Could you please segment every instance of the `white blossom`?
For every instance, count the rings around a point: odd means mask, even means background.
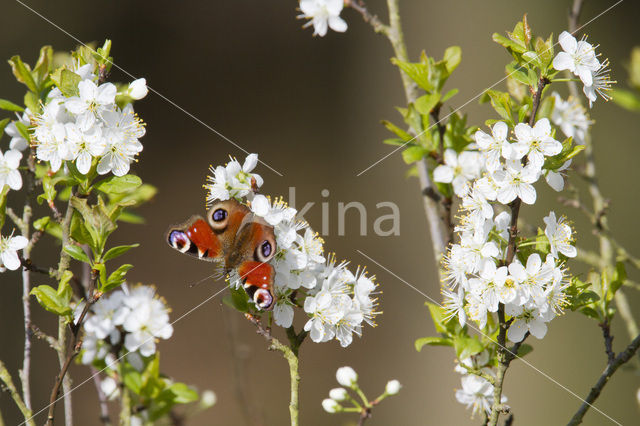
[[[499,188],[497,192],[497,200],[503,204],[507,204],[511,202],[516,198],[520,198],[525,204],[533,204],[536,200],[536,191],[532,184],[538,180],[540,172],[535,166],[529,165],[523,167],[519,160],[507,160],[505,168],[497,171],[493,174],[493,178],[497,184]]]
[[[347,28],[347,23],[339,16],[343,8],[344,4],[343,0],[300,0],[299,7],[303,14],[298,17],[311,20],[302,27],[307,27],[313,24],[314,30],[314,35],[325,36],[328,28],[338,32],[345,32]]]
[[[554,124],[560,128],[566,137],[572,137],[575,142],[582,145],[586,134],[592,122],[588,116],[586,110],[577,99],[570,97],[564,101],[557,92],[553,92],[552,95],[554,99],[554,107],[552,113],[551,119]]]
[[[444,163],[435,168],[433,174],[434,181],[444,183],[452,183],[455,194],[462,198],[466,194],[468,182],[479,177],[481,169],[480,168],[479,154],[476,152],[464,151],[458,155],[455,150],[448,148],[444,153]]]
[[[11,235],[7,237],[0,236],[0,272],[4,272],[5,269],[14,270],[20,269],[21,263],[17,251],[25,248],[28,244],[28,239],[21,235],[15,236]]]
[[[492,172],[498,169],[500,165],[500,158],[504,155],[507,159],[509,154],[505,155],[505,149],[508,150],[509,142],[507,142],[508,130],[508,125],[502,121],[495,123],[492,129],[492,135],[489,135],[481,130],[476,131],[475,136],[475,140],[479,148],[484,154],[486,158],[486,167],[489,172]]]
[[[564,217],[560,217],[557,221],[555,213],[551,211],[548,216],[543,219],[546,225],[545,230],[545,235],[547,236],[550,246],[550,251],[554,258],[558,258],[558,252],[568,257],[575,257],[577,254],[577,250],[571,243],[573,242],[572,231],[571,227],[566,223]]]
[[[344,366],[339,368],[336,373],[336,379],[339,384],[346,387],[350,387],[354,386],[357,382],[358,376],[354,369],[348,366]]]
[[[551,136],[551,128],[548,118],[543,118],[535,123],[534,128],[525,123],[518,123],[515,128],[515,133],[518,140],[517,146],[521,153],[527,155],[528,165],[540,170],[544,163],[546,157],[554,156],[558,154],[562,151],[562,144]],[[518,159],[523,157],[521,155]]]
[[[18,190],[22,188],[22,178],[18,169],[20,161],[22,157],[22,153],[17,150],[10,149],[3,154],[0,150],[0,192],[3,188],[6,185],[13,190]]]
[[[392,380],[388,381],[385,387],[385,392],[389,395],[393,395],[397,394],[400,390],[402,386],[398,380]]]
[[[553,67],[557,70],[568,70],[581,79],[585,86],[591,86],[593,81],[592,73],[598,70],[600,63],[597,58],[594,47],[583,39],[579,41],[567,31],[563,31],[559,36],[558,40],[564,52],[558,53],[553,60]]]
[[[139,78],[130,83],[127,90],[127,94],[132,98],[136,100],[139,100],[145,97],[148,93],[148,89],[146,83],[146,78]]]

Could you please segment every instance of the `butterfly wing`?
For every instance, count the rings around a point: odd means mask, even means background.
[[[268,262],[276,253],[276,243],[273,227],[269,225],[261,218],[254,215],[248,207],[233,199],[215,203],[208,212],[206,220],[199,216],[194,216],[183,224],[171,228],[167,234],[167,240],[170,246],[183,253],[202,259],[219,263],[224,272],[237,269],[245,290],[259,309],[271,310],[275,301],[273,290],[274,269]]]
[[[273,308],[275,301],[273,286],[275,272],[273,266],[268,263],[274,256],[277,248],[273,227],[268,224],[261,218],[249,213],[244,219],[238,231],[234,244],[234,250],[229,253],[227,260],[228,267],[237,269],[245,290],[252,299],[257,307],[263,310],[269,310]]]

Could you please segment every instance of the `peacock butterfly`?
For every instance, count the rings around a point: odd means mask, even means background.
[[[234,199],[214,203],[208,211],[206,220],[200,216],[194,216],[184,223],[170,228],[167,234],[167,240],[170,246],[183,253],[205,260],[217,263],[224,275],[236,270],[248,295],[260,310],[269,310],[273,308],[275,301],[273,286],[275,272],[273,266],[268,263],[274,256],[277,248],[273,227],[267,224],[261,217],[257,216],[245,205]]]

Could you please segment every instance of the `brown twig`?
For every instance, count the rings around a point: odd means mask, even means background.
[[[508,412],[508,407],[504,406],[501,401],[502,397],[502,391],[505,374],[512,360],[517,356],[517,352],[522,342],[518,343],[510,350],[506,348],[506,338],[508,329],[511,323],[506,321],[504,309],[504,304],[500,303],[498,309],[499,331],[497,338],[498,347],[497,352],[498,364],[493,392],[493,402],[488,423],[491,426],[496,426],[498,422],[500,414]],[[509,238],[506,257],[504,261],[504,265],[511,264],[517,251],[516,242],[518,231],[517,223],[521,205],[521,198],[517,198],[510,204],[511,212],[511,218],[509,230]],[[537,112],[540,104],[542,93],[545,87],[550,81],[543,77],[538,80],[538,85],[533,97],[533,105],[529,122],[530,127],[534,125]]]
[[[577,425],[581,423],[586,413],[598,397],[611,376],[613,375],[618,368],[630,360],[638,350],[640,347],[640,334],[621,352],[616,356],[612,362],[609,362],[606,368],[588,394],[583,403],[567,425],[572,426]]]
[[[602,329],[605,348],[605,351],[607,355],[608,360],[608,364],[610,364],[614,361],[615,357],[615,353],[612,348],[613,336],[611,335],[610,326],[609,320],[605,320],[604,322],[599,324]]]
[[[384,24],[377,16],[370,13],[365,5],[364,1],[360,0],[345,0],[344,5],[353,9],[362,15],[364,21],[372,26],[375,32],[384,34],[388,36],[390,30],[389,26]]]
[[[54,384],[50,397],[50,402],[46,425],[53,426],[55,405],[58,400],[58,394],[64,378],[73,360],[79,353],[82,347],[81,330],[84,320],[90,308],[101,296],[100,292],[94,292],[97,275],[97,271],[93,270],[92,274],[89,292],[92,296],[87,300],[83,309],[77,321],[72,323],[70,327],[72,334],[71,345],[64,362]]]
[[[256,326],[256,332],[265,338],[269,344],[268,349],[280,351],[288,362],[289,365],[291,390],[289,408],[290,412],[291,426],[299,426],[299,386],[300,378],[298,368],[298,351],[301,344],[308,332],[303,332],[296,336],[293,326],[286,330],[289,338],[290,346],[284,345],[276,338],[272,336],[269,328],[264,328],[258,318],[250,314],[245,314],[245,317]]]
[[[110,426],[111,422],[107,400],[107,397],[103,391],[101,386],[102,382],[99,372],[95,367],[91,367],[90,371],[95,385],[99,403],[100,409],[100,419],[101,423],[105,426]]]

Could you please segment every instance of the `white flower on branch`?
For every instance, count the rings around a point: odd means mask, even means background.
[[[22,135],[18,129],[15,121],[11,121],[5,128],[5,133],[11,138],[9,146],[10,149],[14,149],[19,151],[23,151],[29,146],[29,142]],[[27,108],[21,116],[17,114],[18,118],[18,122],[22,123],[24,126],[29,127],[31,124],[31,119],[32,115],[31,111]]]
[[[16,150],[10,149],[3,154],[0,150],[0,192],[6,184],[8,186],[13,190],[18,190],[22,188],[22,178],[18,168],[22,157],[22,153]]]
[[[0,236],[0,272],[3,272],[7,269],[12,270],[16,270],[22,265],[18,256],[17,251],[25,248],[28,244],[28,239],[21,235],[17,236],[11,235],[7,237]]]
[[[303,14],[298,17],[311,20],[302,27],[307,27],[313,25],[314,29],[314,35],[325,36],[329,27],[336,32],[345,32],[347,29],[347,23],[339,16],[344,6],[344,0],[300,0],[299,7]]]
[[[434,181],[444,183],[452,183],[455,194],[462,198],[466,194],[468,182],[480,177],[480,156],[478,152],[464,151],[458,155],[455,150],[448,148],[444,153],[444,163],[435,168],[433,174]]]
[[[557,219],[555,214],[552,210],[543,220],[546,225],[545,230],[545,235],[547,236],[550,246],[550,252],[553,257],[558,258],[559,253],[571,258],[577,256],[577,249],[571,244],[573,241],[573,232],[571,227],[565,221],[564,216]]]
[[[533,165],[522,166],[521,162],[517,160],[508,160],[504,168],[496,171],[492,176],[499,188],[497,192],[497,199],[500,203],[505,204],[512,202],[515,198],[520,198],[525,204],[533,204],[536,200],[536,191],[532,184],[538,180],[541,171]]]
[[[560,128],[566,137],[572,137],[577,144],[584,144],[584,138],[590,127],[593,121],[588,117],[586,109],[576,99],[570,96],[567,100],[563,100],[557,92],[553,92],[552,95],[554,99],[554,107],[552,113],[551,119],[554,124]]]
[[[558,154],[562,151],[562,144],[551,136],[551,126],[547,118],[543,118],[535,123],[534,128],[525,123],[521,123],[517,124],[514,130],[518,141],[515,145],[515,150],[527,156],[528,165],[538,170],[542,168],[546,157],[554,156]],[[513,158],[518,159],[522,158],[522,155]]]
[[[489,135],[481,130],[476,131],[475,136],[475,140],[481,152],[485,155],[486,161],[486,169],[490,172],[496,171],[500,166],[500,159],[502,155],[507,159],[509,143],[507,140],[508,132],[508,127],[506,123],[502,122],[496,122],[492,129],[492,135]]]
[[[598,70],[600,64],[595,53],[595,48],[589,43],[585,41],[585,38],[579,41],[567,31],[563,31],[559,36],[558,40],[564,52],[558,53],[553,60],[553,67],[557,70],[568,70],[581,79],[585,86],[591,86],[593,82],[592,73]]]

